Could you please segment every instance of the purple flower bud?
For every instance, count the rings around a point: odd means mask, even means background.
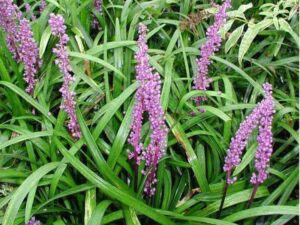
[[[258,144],[258,148],[256,154],[255,166],[257,171],[258,171],[258,175],[254,174],[251,179],[250,182],[254,184],[258,183],[259,184],[263,182],[267,178],[268,174],[266,170],[269,166],[268,162],[269,163],[272,152],[272,132],[271,130],[275,104],[272,95],[272,86],[266,82],[263,86],[265,92],[265,96],[263,100],[258,104],[250,115],[241,123],[239,128],[234,138],[231,139],[230,147],[227,151],[227,155],[225,159],[225,164],[223,168],[228,174],[227,184],[231,184],[235,182],[236,178],[230,178],[233,168],[239,165],[241,158],[242,153],[246,146],[249,138],[252,132],[257,125],[259,125],[259,133],[257,138]]]
[[[59,91],[62,93],[63,101],[61,107],[68,115],[70,120],[68,124],[68,127],[72,134],[73,138],[80,138],[81,135],[75,111],[75,107],[76,103],[74,99],[76,94],[70,90],[70,86],[74,79],[71,73],[71,68],[66,46],[69,39],[66,33],[66,27],[64,24],[64,18],[60,15],[55,16],[52,12],[50,15],[49,23],[53,35],[58,37],[59,41],[53,49],[53,52],[56,54],[57,58],[55,61],[63,75],[63,84]]]
[[[148,29],[144,24],[140,24],[139,27],[138,52],[136,52],[135,57],[137,64],[135,68],[136,72],[136,77],[140,85],[137,91],[135,99],[136,100],[133,112],[130,137],[129,136],[128,142],[133,146],[134,150],[129,155],[129,159],[134,159],[139,166],[141,160],[145,161],[146,170],[145,174],[148,174],[144,191],[149,197],[154,195],[155,191],[154,185],[157,182],[156,177],[157,164],[164,154],[166,146],[166,141],[168,130],[165,123],[165,117],[160,102],[160,77],[158,73],[154,73],[152,68],[149,63],[148,49],[146,37]],[[150,124],[150,144],[144,149],[141,140],[141,132],[143,121],[143,115],[144,111],[148,113]]]
[[[94,6],[95,10],[99,12],[100,13],[102,13],[102,0],[94,0]],[[99,30],[99,28],[100,28],[98,19],[94,16],[93,20],[92,25],[93,28]]]
[[[45,0],[41,0],[40,3],[40,8],[39,9],[41,15],[42,13],[45,9],[47,5]]]
[[[41,225],[40,221],[36,220],[35,217],[33,217],[30,219],[31,220],[27,222],[26,225]]]
[[[210,26],[207,30],[206,35],[207,36],[206,41],[201,47],[201,53],[200,57],[196,60],[197,66],[197,74],[194,78],[193,84],[194,82],[193,88],[196,90],[200,90],[205,91],[210,86],[211,80],[208,76],[208,66],[211,64],[210,57],[212,55],[220,49],[221,44],[222,40],[221,39],[220,30],[225,23],[227,15],[226,14],[226,10],[231,7],[231,0],[225,0],[223,4],[217,8],[219,8],[218,12],[214,16],[214,20],[215,18],[214,24]],[[202,96],[194,98],[197,103],[207,100],[207,97]],[[212,5],[217,6],[215,3]]]

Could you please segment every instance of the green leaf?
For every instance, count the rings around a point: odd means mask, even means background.
[[[93,130],[93,135],[94,137],[98,137],[101,133],[107,124],[117,111],[122,104],[129,98],[138,87],[139,86],[138,82],[135,82],[123,91],[122,94],[101,108],[95,115],[92,122],[95,123],[97,120],[97,125],[94,131]]]
[[[275,206],[265,206],[248,209],[244,210],[234,213],[231,215],[223,219],[226,221],[233,222],[238,221],[244,219],[260,216],[273,215],[298,215],[298,207],[296,206],[285,206],[277,205]]]
[[[54,222],[53,221],[53,225],[66,225],[63,220],[60,219]]]
[[[124,205],[123,208],[124,216],[126,221],[126,225],[141,225],[139,220],[136,214],[135,210],[129,207]]]
[[[238,59],[240,66],[242,63],[242,61],[244,56],[248,50],[253,41],[257,35],[259,31],[259,28],[257,26],[250,22],[248,28],[243,37],[241,42],[238,54]]]
[[[54,201],[55,200],[59,199],[64,197],[73,195],[73,196],[78,193],[86,191],[90,189],[95,188],[95,185],[91,184],[81,184],[63,191],[39,205],[38,206],[34,211],[34,214],[41,210],[43,208],[48,204]],[[61,164],[58,168],[63,165],[63,166],[67,166],[67,164]],[[64,160],[64,162],[67,162],[67,160]]]
[[[287,32],[288,33],[292,36],[296,44],[299,46],[299,37],[292,29],[289,24],[285,19],[281,18],[279,18],[279,21],[280,29]]]
[[[116,176],[105,160],[98,147],[94,138],[87,127],[87,126],[82,115],[78,109],[77,111],[77,115],[78,121],[80,125],[80,129],[87,145],[89,150],[91,153],[100,173],[108,180],[119,188],[121,188],[126,191],[132,194],[134,193],[128,188],[128,187],[120,178]]]
[[[238,9],[236,10],[234,10],[227,12],[227,15],[231,18],[240,18],[245,19],[245,17],[244,12],[253,7],[253,4],[251,3],[247,3],[249,4],[244,4],[240,5]]]
[[[51,30],[49,26],[44,30],[44,31],[41,38],[40,42],[39,51],[39,57],[42,58],[46,49],[48,45],[48,42],[50,38],[51,34]]]
[[[97,225],[101,224],[105,212],[109,206],[112,202],[113,201],[108,200],[104,200],[97,205],[93,211],[93,212],[90,219],[87,224],[88,225]]]
[[[65,9],[55,0],[45,0],[48,1],[50,3],[51,3],[55,6],[62,10],[64,13],[65,11]]]
[[[17,94],[26,101],[34,107],[39,111],[49,120],[53,123],[55,123],[56,119],[51,115],[49,115],[49,110],[48,110],[43,106],[37,102],[29,95],[24,91],[18,87],[13,84],[10,83],[5,81],[0,81],[0,85],[2,85],[10,89]]]
[[[227,122],[231,120],[231,118],[221,110],[220,110],[217,108],[210,106],[204,105],[200,107],[204,109],[208,112],[209,112],[223,120],[225,122]]]
[[[69,54],[70,56],[84,59],[98,63],[104,67],[108,68],[110,70],[115,72],[116,76],[125,80],[126,80],[126,78],[124,74],[115,67],[103,60],[88,54],[81,53],[75,52],[69,52]]]
[[[52,132],[48,131],[40,131],[42,132],[38,132],[30,133],[18,136],[10,140],[0,144],[0,149],[2,149],[15,144],[28,140],[34,139],[34,138],[50,136],[52,135]]]
[[[85,200],[85,207],[84,220],[84,224],[87,225],[91,218],[93,212],[96,206],[96,189],[94,188],[95,189],[90,189],[86,191]]]
[[[96,185],[104,194],[125,204],[133,208],[152,219],[164,225],[175,225],[172,221],[156,212],[150,207],[136,198],[128,194],[121,189],[117,188],[101,178],[72,155],[68,152],[60,142],[56,139],[56,143],[60,151],[68,160],[73,167],[79,172],[88,180],[92,183]]]
[[[232,98],[223,93],[220,94],[218,91],[204,91],[194,90],[185,94],[181,99],[177,107],[177,111],[180,112],[184,109],[183,108],[184,104],[186,104],[188,100],[194,97],[202,96],[219,97],[226,99],[232,102],[236,102]]]
[[[22,183],[18,188],[16,192],[13,195],[6,210],[5,215],[4,215],[2,224],[5,225],[13,225],[17,215],[19,209],[23,201],[31,189],[38,183],[41,178],[45,176],[45,175],[59,166],[61,164],[58,162],[53,162],[44,165],[31,174],[26,180],[22,182]]]
[[[226,53],[237,43],[243,32],[244,26],[246,25],[241,25],[241,26],[235,29],[230,35],[225,45],[225,53]]]
[[[223,208],[226,208],[235,205],[239,203],[248,201],[249,200],[252,193],[252,189],[249,189],[238,192],[237,192],[231,195],[227,195],[225,199],[224,206]],[[218,211],[220,206],[221,200],[218,200],[208,205],[198,213],[198,212],[192,215],[207,216]],[[257,191],[255,197],[255,198],[259,198],[267,196],[269,194],[267,189],[263,186],[260,186]],[[228,219],[230,220],[225,220],[228,221],[233,222],[236,220],[232,220]]]
[[[161,97],[161,102],[163,110],[166,111],[168,107],[170,95],[171,89],[172,79],[172,75],[173,65],[174,59],[170,58],[167,62],[165,66],[165,75],[164,80]]]
[[[242,159],[242,161],[235,169],[232,175],[235,176],[239,174],[251,161],[254,157],[256,152],[257,144],[253,144],[246,152]]]
[[[122,151],[125,143],[127,139],[127,137],[130,131],[130,126],[131,122],[132,112],[134,104],[134,100],[133,100],[128,108],[128,109],[116,136],[109,154],[107,162],[109,166],[113,169]]]
[[[259,83],[257,82],[244,71],[234,64],[228,61],[223,59],[216,56],[212,56],[211,58],[226,65],[227,66],[231,67],[233,69],[237,72],[252,85],[255,89],[261,93],[265,93],[263,91],[263,89]]]
[[[201,166],[199,165],[199,161],[183,129],[179,122],[176,122],[168,113],[166,116],[167,120],[167,124],[168,123],[171,130],[177,140],[182,146],[185,151],[186,156],[188,161],[191,166],[199,186],[200,186],[201,191],[205,192],[209,191],[209,188],[207,180],[206,175],[202,169],[201,171]]]

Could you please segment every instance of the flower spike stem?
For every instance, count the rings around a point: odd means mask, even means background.
[[[228,181],[228,178],[230,178],[230,173],[228,170],[227,174],[227,178],[225,182],[223,193],[222,198],[220,205],[219,210],[216,216],[216,217],[218,220],[221,216],[222,211],[225,200],[227,193],[228,187],[229,185],[227,181]]]
[[[138,164],[134,164],[134,191],[137,192],[138,190],[138,166],[139,168]]]
[[[252,204],[256,193],[259,186],[259,183],[256,183],[254,186],[251,196],[247,204],[246,208],[250,208]]]
[[[229,186],[227,182],[225,182],[224,191],[223,189],[223,194],[221,202],[218,213],[217,214],[216,218],[219,219],[221,216],[222,211],[226,196],[228,188],[228,186]]]

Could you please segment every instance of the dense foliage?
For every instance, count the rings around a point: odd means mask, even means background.
[[[208,66],[209,86],[201,90],[193,89],[193,78],[198,72],[196,59],[201,54],[200,49],[206,41],[206,31],[214,22],[214,17],[223,1],[195,0],[113,0],[105,1],[81,0],[13,1],[17,5],[19,24],[7,20],[4,13],[16,9],[6,7],[7,0],[0,0],[0,201],[0,225],[27,224],[38,225],[35,219],[44,224],[66,225],[71,224],[97,225],[104,224],[150,225],[155,224],[183,224],[187,225],[206,224],[298,224],[298,141],[299,117],[298,75],[299,69],[298,0],[259,0],[251,1],[231,0],[231,7],[227,7],[227,21],[220,21],[222,45],[209,59]],[[253,190],[250,180],[255,168],[255,155],[258,145],[259,129],[255,128],[251,134],[239,165],[231,171],[237,181],[229,184],[222,212],[218,214],[224,191],[227,176],[223,168],[227,150],[240,125],[264,97],[263,85],[266,81],[272,85],[275,102],[275,111],[272,124],[273,146],[268,178],[258,186],[252,204],[247,206]],[[153,139],[152,129],[159,96],[164,119],[168,130],[166,148],[162,153],[151,184],[150,195],[143,192],[152,166],[143,161],[137,166],[135,160],[128,157],[135,143],[130,132],[133,115],[144,116],[140,137],[145,149]],[[139,25],[142,21],[148,27],[147,37],[147,41],[150,66],[154,68],[154,85],[139,91],[140,81],[134,67],[140,63],[139,72],[141,77],[148,67],[140,56],[135,56],[143,43],[137,43]],[[136,101],[135,95],[142,96],[152,93],[150,87],[159,88],[159,78],[156,73],[160,75],[161,87],[148,109],[138,114],[133,114]],[[16,26],[20,26],[21,37],[17,35]],[[214,43],[220,42],[213,31],[210,35],[218,39]],[[15,46],[21,47],[20,55],[16,51]],[[163,138],[165,130],[155,138]],[[194,99],[205,99],[200,103]]]

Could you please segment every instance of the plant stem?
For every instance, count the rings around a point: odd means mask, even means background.
[[[256,193],[259,185],[257,182],[254,186],[251,197],[248,202],[246,208],[250,208],[250,207],[252,204]]]
[[[222,211],[226,196],[228,188],[229,185],[228,185],[227,181],[230,177],[230,171],[228,171],[227,174],[224,188],[223,193],[222,199],[221,202],[218,213],[217,212],[216,218],[219,219],[221,215]]]
[[[138,166],[135,162],[134,167],[134,191],[137,192],[138,188]]]

